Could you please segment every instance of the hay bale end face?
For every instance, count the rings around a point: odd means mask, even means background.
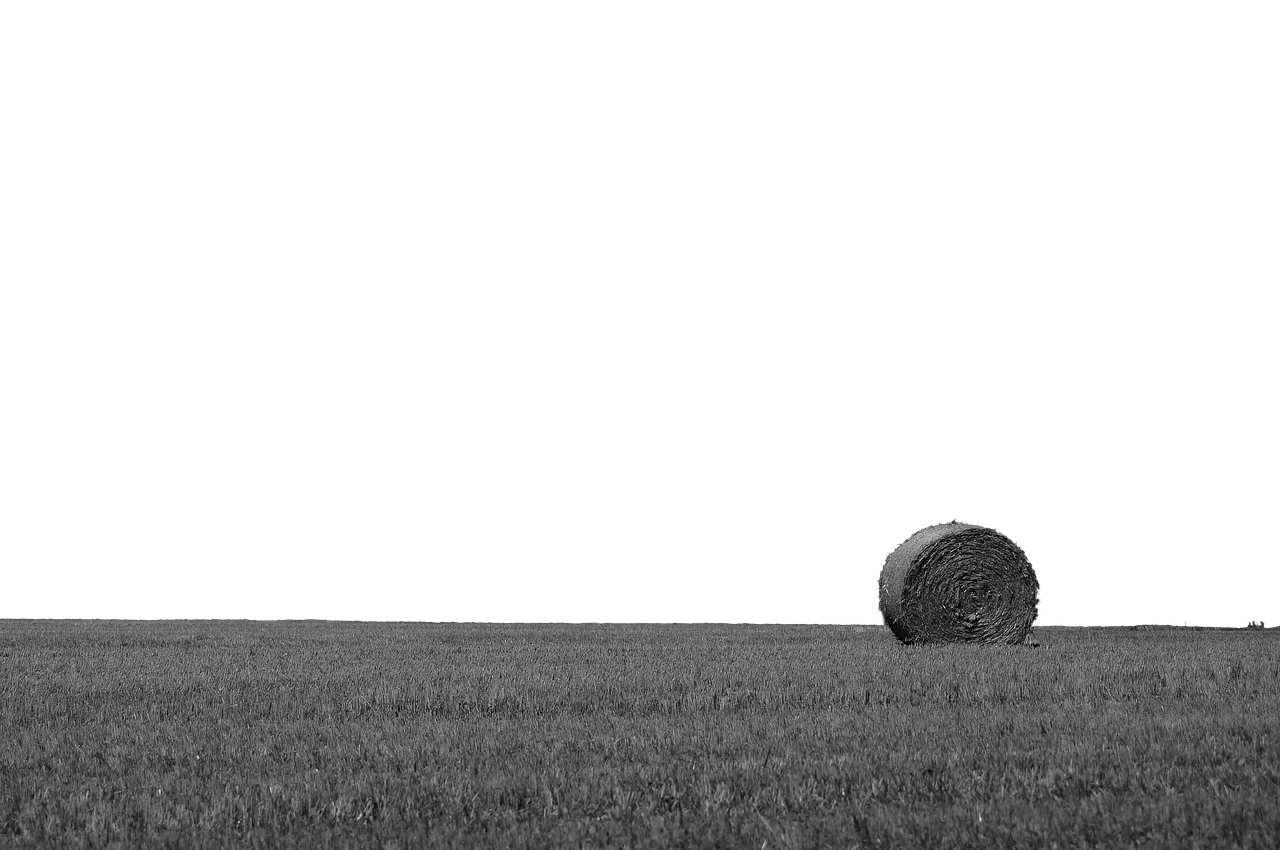
[[[907,644],[967,642],[987,644],[1017,644],[1026,641],[1037,612],[1038,580],[1023,551],[1009,538],[989,528],[955,522],[926,527],[903,542],[886,560],[879,579],[880,608],[887,625],[900,640]]]

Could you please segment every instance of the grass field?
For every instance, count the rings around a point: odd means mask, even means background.
[[[0,846],[359,846],[1010,847],[1152,846],[1277,848],[1280,840],[1280,632],[1188,629],[1035,629],[1040,648],[903,647],[882,627],[702,625],[459,625],[303,622],[0,621]]]

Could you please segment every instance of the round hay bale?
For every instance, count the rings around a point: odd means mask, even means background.
[[[907,644],[965,642],[988,644],[1017,644],[1026,641],[1037,612],[1038,580],[1022,549],[1007,537],[991,529],[954,521],[925,528],[912,535],[888,556],[879,579],[880,609],[888,626],[899,639]]]

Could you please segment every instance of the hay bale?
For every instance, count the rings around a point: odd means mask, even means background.
[[[924,643],[971,642],[987,644],[1017,644],[1026,640],[1037,613],[1038,581],[1023,551],[1009,538],[991,529],[953,521],[925,528],[912,535],[888,556],[879,578],[880,608],[886,623],[900,640],[908,644]]]

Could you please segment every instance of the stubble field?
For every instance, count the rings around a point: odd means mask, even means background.
[[[903,647],[882,627],[702,625],[464,625],[306,622],[0,621],[0,846],[545,847],[1154,847],[1280,847],[1280,635],[1274,631],[1037,628],[1038,648]]]

